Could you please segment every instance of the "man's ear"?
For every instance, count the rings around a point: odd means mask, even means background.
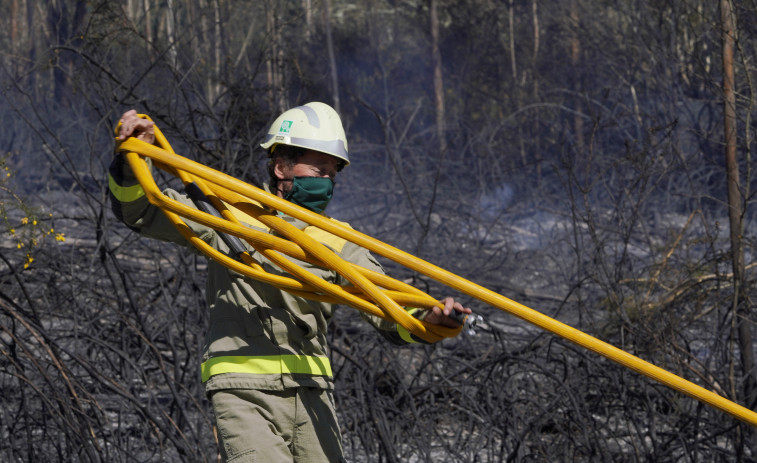
[[[274,158],[273,163],[274,163],[273,170],[275,175],[279,180],[283,180],[287,178],[286,173],[286,165],[281,158]]]

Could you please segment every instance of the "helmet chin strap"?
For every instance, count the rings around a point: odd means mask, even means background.
[[[282,197],[284,197],[291,191],[292,187],[291,186],[285,191],[282,187],[282,182],[289,182],[290,184],[291,185],[294,179],[292,178],[286,178],[284,179],[279,179],[277,182],[276,189],[277,187],[277,192],[281,194]]]

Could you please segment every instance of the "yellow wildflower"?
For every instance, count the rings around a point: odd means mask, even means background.
[[[55,237],[56,241],[61,241],[61,242],[65,241],[65,237],[63,233],[57,233]]]

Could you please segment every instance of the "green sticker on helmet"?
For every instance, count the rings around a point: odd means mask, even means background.
[[[288,134],[290,131],[293,121],[289,120],[283,120],[279,130],[279,133],[283,133]]]

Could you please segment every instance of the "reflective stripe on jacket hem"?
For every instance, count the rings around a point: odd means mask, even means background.
[[[111,175],[109,175],[109,188],[114,197],[120,202],[125,203],[131,202],[140,198],[145,195],[145,193],[142,187],[139,183],[128,187],[120,186]]]
[[[399,324],[398,323],[396,328],[399,335],[401,339],[408,343],[419,343],[408,330]],[[407,308],[406,306],[405,310],[411,315],[413,315],[422,309],[416,308]]]
[[[212,376],[224,373],[267,374],[306,374],[332,377],[332,371],[329,359],[325,357],[298,355],[282,355],[280,356],[224,356],[214,357],[202,363],[202,381],[205,382]]]

